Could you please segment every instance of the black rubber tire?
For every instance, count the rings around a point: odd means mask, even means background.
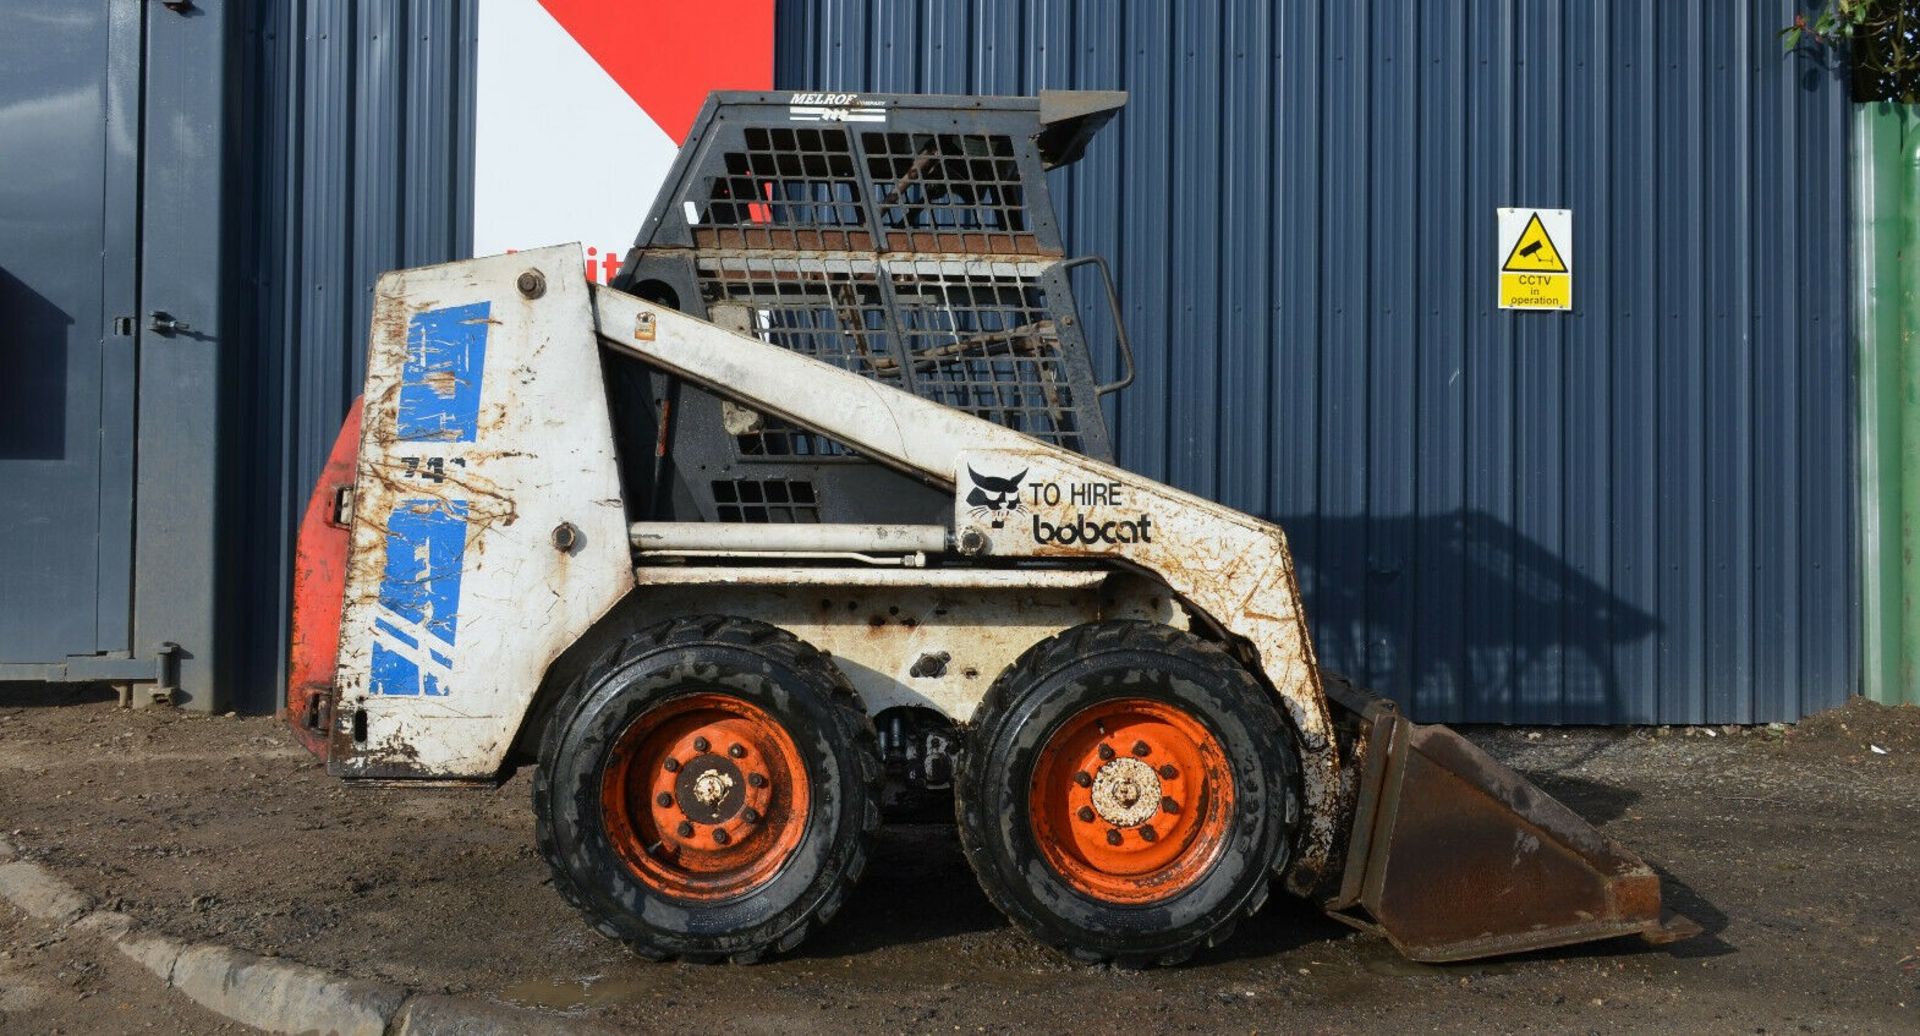
[[[962,845],[982,887],[994,905],[1034,938],[1084,962],[1111,962],[1128,967],[1180,963],[1198,950],[1224,942],[1239,922],[1265,905],[1272,876],[1285,867],[1298,814],[1299,762],[1291,731],[1265,688],[1220,647],[1167,626],[1137,621],[1105,621],[1076,627],[1033,646],[995,681],[974,720],[956,786],[956,812]],[[1177,705],[1201,722],[1227,751],[1235,792],[1226,848],[1202,878],[1172,898],[1143,906],[1104,901],[1075,889],[1056,874],[1036,845],[1028,798],[1037,756],[1057,728],[1089,706],[1116,698],[1146,698]]]
[[[755,620],[713,615],[672,620],[630,636],[591,667],[559,703],[546,730],[532,788],[538,846],[560,894],[598,930],[646,958],[751,963],[770,953],[786,953],[835,915],[870,859],[880,822],[881,764],[871,721],[842,673],[817,650],[782,629]],[[685,900],[664,895],[644,882],[621,860],[606,834],[600,799],[601,776],[609,753],[622,731],[649,709],[681,695],[717,688],[748,700],[777,718],[800,751],[811,784],[807,828],[791,859],[768,883],[746,894],[722,901]]]

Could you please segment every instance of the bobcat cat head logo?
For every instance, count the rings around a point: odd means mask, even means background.
[[[968,473],[974,486],[965,500],[974,516],[990,519],[991,528],[1002,528],[1009,517],[1023,509],[1018,496],[1019,487],[1029,469],[1024,469],[1016,475],[1004,478],[984,475],[969,466]]]

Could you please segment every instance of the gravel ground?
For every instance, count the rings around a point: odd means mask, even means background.
[[[0,827],[20,851],[102,901],[181,939],[214,941],[427,991],[464,993],[650,1031],[800,1032],[1127,1031],[1917,1032],[1920,1021],[1920,708],[1887,709],[1862,702],[1786,730],[1473,730],[1473,738],[1651,860],[1668,876],[1668,902],[1707,926],[1704,938],[1658,950],[1629,941],[1446,967],[1409,964],[1386,947],[1280,897],[1225,946],[1179,968],[1131,972],[1070,964],[1030,943],[994,912],[972,880],[950,826],[889,827],[869,874],[838,919],[789,958],[753,968],[644,964],[591,932],[559,901],[534,851],[526,774],[486,790],[362,789],[335,782],[270,718],[206,718],[164,710],[121,712],[103,694],[0,684]],[[175,996],[93,936],[61,934],[0,906],[0,1032],[221,1032],[221,1021]]]

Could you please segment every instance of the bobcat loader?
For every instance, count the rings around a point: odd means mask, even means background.
[[[1109,284],[1099,262],[1065,257],[1044,174],[1075,160],[1124,95],[1061,92],[1033,98],[714,94],[612,286],[590,285],[576,244],[389,273],[378,281],[364,387],[312,496],[299,539],[288,714],[298,736],[346,780],[490,784],[531,763],[538,842],[559,890],[596,928],[649,958],[750,961],[792,948],[833,917],[867,866],[881,819],[951,802],[965,854],[990,900],[1036,939],[1083,960],[1170,964],[1223,940],[1279,886],[1420,960],[1447,961],[1637,934],[1657,943],[1698,930],[1661,912],[1660,879],[1646,863],[1447,728],[1409,723],[1391,704],[1319,671],[1282,529],[1114,466],[1099,398],[1129,380],[1097,383],[1089,338],[1132,366]]]

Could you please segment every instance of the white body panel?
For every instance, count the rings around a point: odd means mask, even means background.
[[[1339,761],[1283,533],[1270,524],[849,372],[615,291],[584,285],[569,246],[391,275],[383,280],[374,336],[340,672],[334,763],[349,774],[485,778],[498,773],[549,664],[634,586],[600,368],[592,337],[746,406],[829,435],[875,461],[955,492],[959,552],[988,559],[1085,558],[1088,571],[1063,573],[1068,579],[1144,570],[1239,644],[1275,690],[1299,737],[1307,826],[1289,883],[1302,890],[1329,861],[1340,796]],[[835,654],[875,707],[925,705],[959,719],[970,716],[997,671],[1038,639],[1083,620],[1126,612],[1089,590],[1048,584],[1062,573],[872,569],[855,578],[844,568],[741,568],[736,576],[676,580],[651,567],[633,604],[635,616],[728,610],[775,620]],[[395,439],[405,413],[394,397],[414,381],[450,387],[407,365],[409,327],[432,314],[481,303],[490,306],[487,369],[479,380],[472,441]],[[385,693],[381,656],[392,666],[391,591],[438,557],[430,543],[421,563],[411,562],[422,511],[442,522],[456,510],[465,534],[452,616],[413,607],[416,636],[457,631],[457,654],[418,654],[422,673],[444,656],[446,682],[399,695]],[[1152,532],[1063,542],[1034,535],[1031,517],[1074,524],[1072,490],[995,529],[974,494],[1012,477],[1021,490],[1034,481],[1108,486],[1096,527],[1145,514]],[[982,641],[957,676],[914,677],[915,661],[972,630]],[[460,477],[422,505],[417,483],[396,479],[410,455],[417,467],[436,457]],[[546,295],[530,302],[514,290],[514,276],[535,265],[546,272]],[[837,608],[889,603],[879,627],[826,615]],[[1161,621],[1178,613],[1157,588],[1130,597]],[[564,521],[582,534],[570,554],[555,550],[551,532]],[[891,622],[895,608],[929,616],[917,626]]]
[[[765,621],[788,630],[829,655],[859,693],[870,714],[896,707],[930,708],[960,723],[970,719],[995,678],[1035,643],[1075,625],[1104,618],[1141,618],[1178,625],[1183,621],[1164,594],[1155,598],[1144,581],[1097,570],[906,569],[847,567],[643,566],[637,570],[638,593],[623,617],[639,625],[714,610]]]
[[[485,778],[495,774],[550,663],[632,588],[628,535],[588,298],[574,245],[388,274],[377,284],[343,621],[331,766],[346,774]],[[531,300],[515,289],[516,278],[529,269],[543,272],[544,294]],[[564,523],[574,530],[568,550],[556,548],[555,530]]]

